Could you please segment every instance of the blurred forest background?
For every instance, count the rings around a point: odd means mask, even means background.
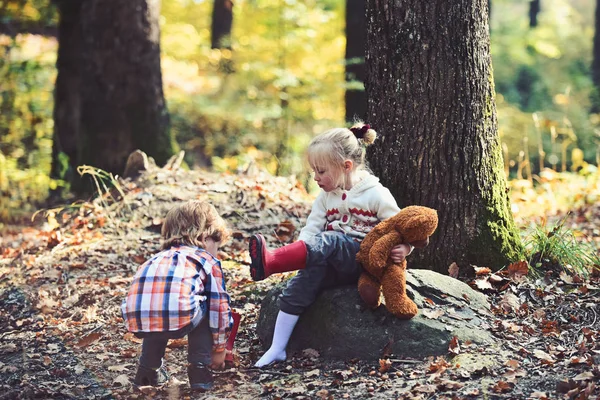
[[[344,126],[353,114],[346,109],[348,93],[361,93],[360,70],[351,71],[364,60],[346,48],[347,38],[364,33],[361,18],[346,29],[347,6],[357,7],[356,0],[236,0],[232,8],[231,35],[219,43],[214,43],[213,4],[232,5],[221,0],[170,0],[162,2],[160,20],[162,81],[176,150],[185,150],[185,162],[190,168],[209,167],[221,171],[245,170],[252,161],[274,174],[286,175],[295,174],[304,182],[310,181],[301,154],[313,135],[331,127]],[[597,184],[600,138],[600,116],[593,72],[596,0],[491,0],[491,43],[500,134],[503,144],[506,170],[512,185],[523,193],[552,179],[581,179],[581,185]],[[54,95],[56,75],[58,14],[56,4],[48,0],[0,0],[0,224],[14,222],[45,204],[50,192],[65,194],[70,190],[67,182],[59,177],[51,177]],[[596,201],[591,194],[582,201]]]

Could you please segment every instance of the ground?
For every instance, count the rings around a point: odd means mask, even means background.
[[[457,342],[450,344],[447,356],[415,360],[382,351],[379,363],[360,360],[326,361],[313,349],[307,349],[263,371],[252,366],[263,350],[255,332],[262,297],[273,286],[289,276],[272,277],[258,284],[251,281],[248,271],[247,237],[256,232],[266,233],[273,246],[293,240],[310,207],[311,198],[293,178],[275,178],[264,173],[248,171],[235,175],[183,170],[176,168],[154,168],[135,182],[120,182],[119,189],[106,190],[95,200],[39,213],[30,226],[5,227],[0,240],[0,399],[224,399],[282,398],[311,399],[405,398],[410,399],[599,398],[600,391],[594,384],[600,377],[600,345],[597,341],[600,324],[598,305],[598,276],[581,279],[554,269],[538,276],[523,277],[521,263],[495,274],[484,268],[460,269],[458,277],[487,294],[495,314],[487,323],[497,339],[497,348]],[[186,340],[171,341],[166,358],[172,378],[166,388],[135,390],[131,384],[140,350],[140,341],[126,331],[118,310],[136,267],[159,248],[159,231],[164,214],[174,202],[194,198],[209,199],[232,226],[233,238],[221,251],[233,307],[242,314],[242,324],[236,342],[236,365],[216,374],[217,388],[206,394],[189,392],[185,370]],[[600,213],[600,207],[589,206],[567,216],[567,224],[596,237],[594,221]],[[429,318],[442,318],[433,311]]]

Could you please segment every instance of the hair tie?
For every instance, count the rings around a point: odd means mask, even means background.
[[[368,130],[371,129],[370,125],[368,124],[366,124],[361,127],[354,127],[350,128],[350,129],[357,139],[363,139]]]

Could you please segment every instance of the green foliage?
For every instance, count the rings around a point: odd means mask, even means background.
[[[343,95],[343,59],[345,42],[343,35],[343,0],[325,2],[289,0],[285,2],[262,0],[235,2],[232,41],[233,51],[210,49],[210,16],[213,2],[204,1],[198,2],[180,0],[163,3],[162,39],[163,69],[167,99],[177,139],[188,152],[188,162],[201,160],[200,164],[209,164],[211,158],[237,157],[248,148],[256,147],[271,171],[283,174],[299,173],[305,170],[302,160],[302,150],[314,133],[342,124],[344,112]]]
[[[55,72],[54,66],[56,46],[55,41],[37,36],[32,37],[18,36],[14,38],[0,36],[0,51],[4,56],[0,58],[0,211],[0,222],[21,217],[35,209],[35,205],[46,198],[49,189],[58,187],[61,183],[49,178],[51,160],[53,120],[52,116],[53,100],[52,95]]]
[[[499,124],[503,142],[507,144],[507,156],[517,166],[520,154],[528,146],[532,170],[539,173],[539,163],[561,170],[563,163],[570,166],[570,158],[566,160],[572,148],[583,149],[586,162],[596,162],[598,117],[590,114],[590,97],[594,91],[590,73],[594,30],[593,13],[595,3],[569,0],[557,0],[542,6],[538,27],[529,28],[527,15],[529,3],[513,0],[497,0],[492,3],[491,44],[496,88]],[[536,121],[532,116],[533,112],[537,117]]]
[[[526,234],[525,245],[528,260],[531,267],[535,274],[542,275],[547,272],[558,272],[563,271],[570,275],[577,275],[583,277],[587,277],[593,268],[598,268],[600,265],[600,259],[594,246],[577,238],[574,231],[565,228],[563,219],[553,226],[549,227],[544,223],[535,226]]]

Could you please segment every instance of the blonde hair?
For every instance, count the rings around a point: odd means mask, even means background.
[[[315,137],[310,143],[307,150],[307,156],[309,164],[313,168],[324,166],[332,168],[338,172],[337,187],[345,185],[344,164],[345,160],[351,160],[354,165],[353,172],[366,169],[365,160],[365,147],[373,143],[377,136],[377,132],[361,122],[357,122],[350,128],[337,128],[331,129]]]
[[[218,213],[214,206],[204,201],[196,200],[193,200],[174,206],[167,214],[161,230],[161,234],[163,241],[161,248],[164,250],[173,246],[182,245],[201,247],[205,247],[205,239],[210,238],[216,242],[224,242],[228,240],[230,236],[230,232],[225,222]]]

